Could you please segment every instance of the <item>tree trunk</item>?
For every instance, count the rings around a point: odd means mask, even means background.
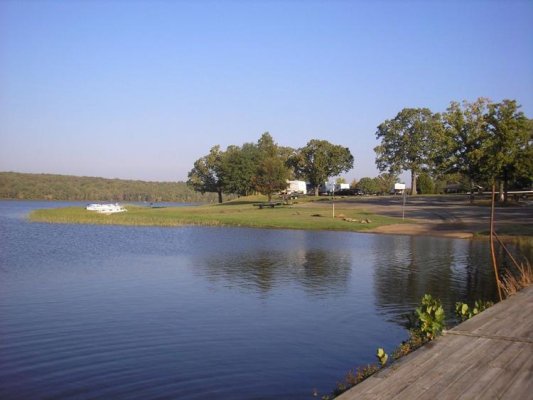
[[[507,203],[508,197],[508,180],[509,180],[507,167],[505,167],[504,170],[503,192],[503,202],[506,203]]]
[[[474,204],[475,196],[475,184],[473,180],[471,180],[470,183],[470,204]]]
[[[314,190],[315,194],[315,196],[319,196],[319,186],[315,186]]]
[[[223,202],[222,193],[222,189],[218,189],[218,202],[219,204]]]
[[[411,172],[411,195],[417,195],[417,190],[416,185],[417,175],[415,171],[413,169]]]

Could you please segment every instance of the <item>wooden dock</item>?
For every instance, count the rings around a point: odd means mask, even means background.
[[[337,398],[341,400],[390,399],[420,400],[457,399],[533,399],[533,287],[529,287],[517,294],[497,304],[478,315],[448,331],[444,335],[377,373]]]

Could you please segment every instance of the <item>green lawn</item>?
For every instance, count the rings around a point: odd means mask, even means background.
[[[30,214],[30,220],[37,222],[87,224],[129,225],[140,226],[170,226],[193,225],[224,226],[239,226],[263,228],[273,228],[319,230],[363,231],[382,225],[398,223],[402,223],[401,219],[377,215],[336,205],[335,212],[337,218],[333,218],[331,208],[324,204],[301,203],[279,207],[260,209],[252,204],[265,199],[257,198],[243,199],[219,205],[210,205],[191,207],[148,208],[126,205],[128,212],[108,215],[99,214],[92,211],[88,211],[83,207],[73,207],[54,209],[36,210]],[[369,220],[369,223],[353,222],[347,222],[343,218],[354,220]]]

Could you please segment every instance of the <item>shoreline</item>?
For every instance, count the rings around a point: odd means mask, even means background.
[[[483,232],[489,231],[490,209],[479,205],[470,205],[464,197],[451,196],[415,197],[409,198],[405,207],[397,196],[366,198],[344,198],[314,201],[307,199],[281,207],[260,209],[255,205],[264,199],[255,197],[216,205],[203,205],[188,207],[146,208],[132,205],[129,212],[110,215],[100,215],[78,207],[35,210],[27,217],[33,222],[94,224],[140,226],[228,226],[275,229],[326,230],[395,235],[428,236],[463,239],[470,239],[483,236]],[[497,208],[496,219],[499,236],[533,236],[533,207],[528,204]],[[335,206],[335,218],[331,217],[333,205]]]

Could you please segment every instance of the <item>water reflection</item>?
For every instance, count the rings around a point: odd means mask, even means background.
[[[350,252],[343,253],[300,247],[289,252],[279,251],[235,252],[230,255],[226,254],[223,258],[211,255],[207,255],[195,260],[195,264],[201,267],[203,276],[214,284],[222,282],[226,286],[253,291],[258,290],[263,294],[267,294],[272,291],[291,286],[301,287],[309,296],[322,296],[345,289],[350,278],[352,261]]]
[[[374,247],[374,266],[375,276],[374,283],[377,306],[390,320],[403,323],[403,314],[414,309],[426,292],[443,301],[448,316],[452,317],[455,301],[473,301],[477,299],[496,300],[496,289],[486,244],[472,241],[460,240],[449,240],[429,237],[397,236],[392,239],[383,236],[375,238]]]

